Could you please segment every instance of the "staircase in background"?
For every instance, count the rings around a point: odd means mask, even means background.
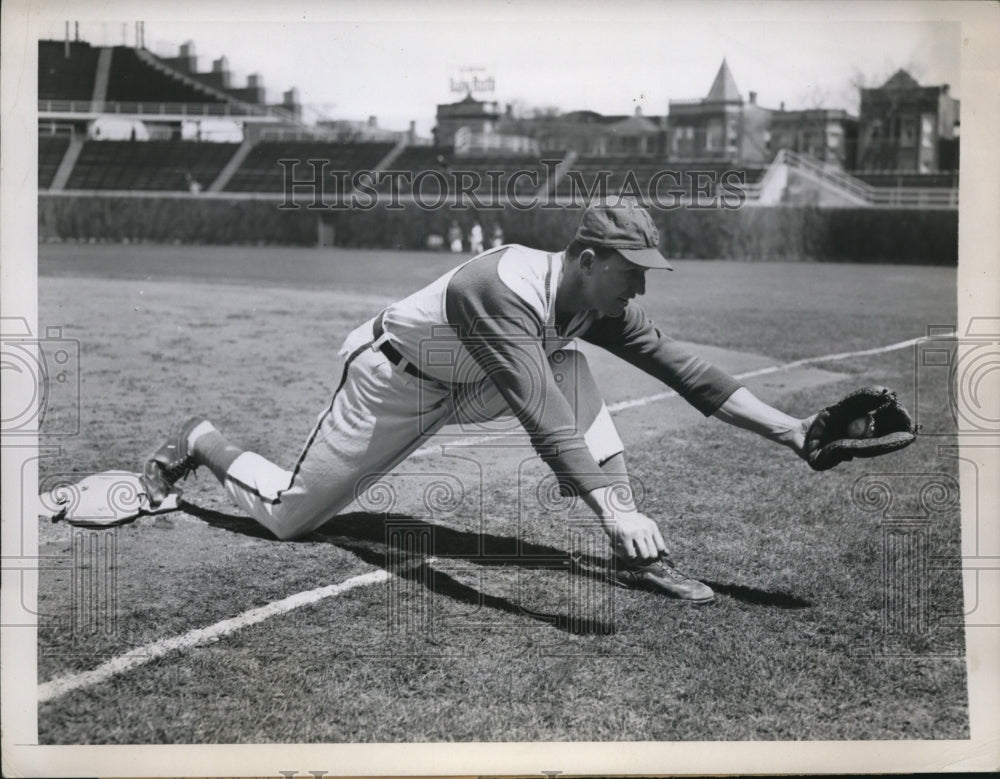
[[[107,92],[108,83],[112,60],[112,53],[113,51],[111,47],[100,47],[95,76],[95,80],[91,100],[93,110],[98,112],[103,111]]]
[[[74,134],[71,138],[70,143],[62,159],[50,185],[49,189],[53,191],[60,191],[64,190],[79,157],[84,144],[85,138],[78,134]]]
[[[778,153],[762,179],[758,182],[745,187],[749,204],[764,206],[788,202],[789,185],[792,180],[803,180],[813,185],[844,206],[904,207],[933,208],[958,208],[958,189],[903,187],[874,187],[841,170],[829,167],[807,154],[782,149]]]
[[[208,188],[208,192],[222,192],[231,179],[234,174],[242,164],[255,144],[250,138],[244,140],[233,155],[220,172],[216,178]]]

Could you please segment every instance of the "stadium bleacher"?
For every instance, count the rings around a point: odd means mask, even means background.
[[[855,171],[852,175],[870,185],[880,187],[958,188],[959,184],[959,178],[958,171],[934,173],[924,173],[893,171],[879,172]]]
[[[114,46],[111,67],[108,77],[106,100],[111,101],[133,102],[152,101],[167,103],[203,103],[222,102],[208,90],[201,90],[183,81],[176,79],[153,67],[139,58],[134,49],[123,46]]]
[[[405,171],[410,173],[410,179],[421,171],[429,170],[446,171],[452,151],[450,148],[438,148],[427,146],[409,146],[398,155],[390,167],[394,171]],[[410,184],[404,181],[399,181],[396,186],[398,192],[408,194],[411,190]],[[390,181],[383,181],[378,188],[380,192],[388,192],[391,187]]]
[[[50,186],[71,140],[67,135],[43,135],[39,137],[38,156],[38,189],[45,189]]]
[[[682,190],[687,194],[692,194],[694,186],[707,185],[709,195],[713,194],[722,174],[735,169],[731,163],[706,161],[692,162],[654,160],[647,156],[608,156],[581,156],[576,159],[565,176],[560,181],[556,192],[561,196],[568,196],[573,193],[579,194],[584,190],[590,191],[602,177],[606,180],[608,193],[618,193],[626,183],[630,171],[643,196],[649,194],[649,187],[655,187],[658,197],[666,198],[671,190]],[[754,183],[761,178],[766,170],[766,166],[737,168],[744,175],[746,183]],[[654,178],[663,171],[670,171],[672,175],[664,175]],[[708,174],[696,181],[700,173]]]
[[[85,42],[70,42],[68,48],[68,57],[66,44],[62,41],[42,40],[39,44],[38,75],[38,97],[42,100],[52,100],[57,99],[87,101],[91,100],[95,82],[99,49]]]
[[[330,171],[347,171],[372,170],[392,150],[395,144],[386,142],[370,142],[340,143],[309,141],[260,141],[251,151],[225,187],[225,191],[240,192],[282,192],[284,188],[284,169],[278,160],[287,159],[300,161],[294,175],[299,179],[308,179],[314,174],[306,162],[311,159],[327,161],[325,190],[333,196],[337,186],[335,179],[330,175]]]
[[[203,143],[188,141],[88,141],[84,145],[67,185],[71,189],[184,191],[189,189],[193,178],[202,188],[206,190],[238,148],[238,143]]]
[[[39,101],[39,144],[38,184],[42,190],[55,186],[73,190],[207,191],[216,180],[229,193],[283,194],[287,175],[279,160],[295,160],[301,164],[293,175],[301,182],[312,179],[309,159],[326,161],[325,191],[333,196],[339,187],[331,171],[353,173],[386,165],[390,170],[409,172],[409,181],[385,181],[377,188],[385,194],[394,183],[401,195],[413,194],[413,180],[428,173],[420,192],[429,199],[463,190],[491,203],[510,195],[522,199],[548,191],[553,167],[542,162],[565,159],[569,171],[559,168],[557,196],[590,194],[598,181],[605,180],[609,194],[622,191],[623,185],[634,180],[641,196],[651,196],[650,185],[656,185],[655,196],[700,192],[714,197],[723,174],[736,171],[747,185],[760,181],[768,166],[756,163],[738,167],[721,160],[662,159],[651,155],[626,154],[570,156],[552,151],[532,155],[489,152],[456,156],[454,147],[406,146],[401,151],[393,141],[320,140],[322,128],[306,126],[292,113],[278,107],[243,103],[191,74],[179,73],[147,51],[124,46],[100,47],[78,41],[39,40]],[[930,174],[894,171],[860,171],[855,177],[881,190],[957,189],[958,172],[946,170]],[[245,138],[259,140],[238,144],[239,128],[225,137],[229,143],[217,143],[185,123],[216,115],[267,122],[245,130]],[[121,115],[127,123],[110,137],[127,138],[131,121],[134,141],[99,140],[93,117],[102,113]],[[70,137],[89,137],[76,157],[79,144],[70,145]],[[67,170],[55,180],[64,158]],[[280,140],[287,131],[296,140]],[[179,140],[196,133],[199,140]],[[66,105],[73,100],[87,105]]]

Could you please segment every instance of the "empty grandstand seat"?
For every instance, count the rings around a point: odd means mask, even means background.
[[[714,161],[682,161],[660,160],[647,156],[631,155],[609,155],[605,156],[579,156],[570,168],[574,175],[561,178],[557,192],[561,195],[579,194],[593,190],[600,177],[606,181],[608,194],[618,194],[628,182],[625,192],[632,192],[629,171],[639,187],[639,194],[646,196],[654,195],[658,198],[668,198],[671,191],[680,191],[690,195],[694,193],[695,187],[706,187],[709,197],[713,194],[723,174],[733,171],[743,175],[745,183],[753,183],[760,180],[767,166],[759,165],[738,166],[728,162]],[[650,188],[656,188],[652,194]]]
[[[69,44],[69,57],[66,56],[66,46],[63,41],[43,40],[39,42],[38,75],[38,98],[42,100],[71,100],[88,101],[92,98],[96,74],[99,49],[84,42],[73,42]]]
[[[190,188],[191,179],[196,180],[203,190],[209,187],[240,144],[179,141],[168,141],[89,141],[85,143],[67,185],[67,189],[77,189],[186,191]]]
[[[69,145],[70,141],[69,137],[65,135],[56,135],[54,136],[39,136],[38,151],[38,189],[45,189],[50,186],[55,175]]]
[[[129,102],[201,103],[224,102],[207,90],[199,89],[156,68],[139,58],[134,49],[123,46],[115,46],[113,51],[106,96],[108,101]]]
[[[563,154],[550,152],[543,155],[471,155],[456,157],[450,148],[415,146],[404,150],[391,165],[392,170],[409,173],[409,181],[399,181],[397,190],[403,194],[411,193],[413,180],[430,171],[441,174],[445,185],[452,194],[460,187],[473,192],[484,201],[495,193],[497,198],[512,194],[521,197],[533,195],[545,186],[547,173],[542,160],[562,160]],[[436,199],[442,179],[435,175],[427,177],[421,188],[422,195],[429,200]],[[386,180],[378,189],[384,192],[389,191],[390,184]],[[518,171],[527,171],[527,175],[514,177]]]
[[[943,188],[958,188],[958,183],[958,171],[943,171],[932,173],[920,173],[912,171],[888,171],[880,172],[858,171],[850,174],[872,186],[878,187]]]
[[[320,160],[326,162],[324,183],[324,191],[334,198],[339,185],[331,172],[336,171],[348,171],[348,182],[355,171],[372,170],[393,148],[395,144],[383,142],[362,142],[346,143],[307,141],[261,141],[255,145],[227,184],[226,191],[255,192],[284,192],[285,176],[284,168],[278,160],[294,160],[299,163],[294,170],[294,177],[299,180],[311,180],[314,172],[307,160]]]

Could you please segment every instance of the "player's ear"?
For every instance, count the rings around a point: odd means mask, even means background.
[[[582,270],[589,272],[594,268],[596,261],[596,254],[594,250],[590,248],[585,248],[580,253],[578,261]]]

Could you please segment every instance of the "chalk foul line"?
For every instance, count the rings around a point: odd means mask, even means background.
[[[388,572],[381,569],[353,577],[342,582],[295,594],[242,613],[204,628],[196,629],[181,635],[160,640],[131,650],[106,662],[92,670],[57,677],[38,686],[38,703],[56,699],[74,690],[100,683],[112,677],[148,663],[171,652],[203,645],[270,618],[331,597],[335,597],[355,588],[385,582],[389,576]]]
[[[74,690],[100,683],[117,675],[146,664],[169,653],[210,643],[244,628],[304,606],[341,594],[356,588],[386,582],[390,576],[387,571],[381,569],[347,579],[343,582],[297,593],[203,628],[135,648],[88,671],[57,677],[38,686],[38,702],[42,703],[56,699]],[[927,340],[926,336],[871,349],[818,356],[775,365],[738,374],[734,378],[743,379],[785,371],[812,364],[880,354],[907,348]],[[676,397],[677,393],[671,390],[631,400],[618,402],[608,406],[610,413],[650,404],[666,398]],[[485,435],[452,441],[444,445],[430,445],[416,451],[411,458],[441,453],[443,446],[463,446],[497,439],[497,435]],[[515,436],[516,432],[502,435]]]

